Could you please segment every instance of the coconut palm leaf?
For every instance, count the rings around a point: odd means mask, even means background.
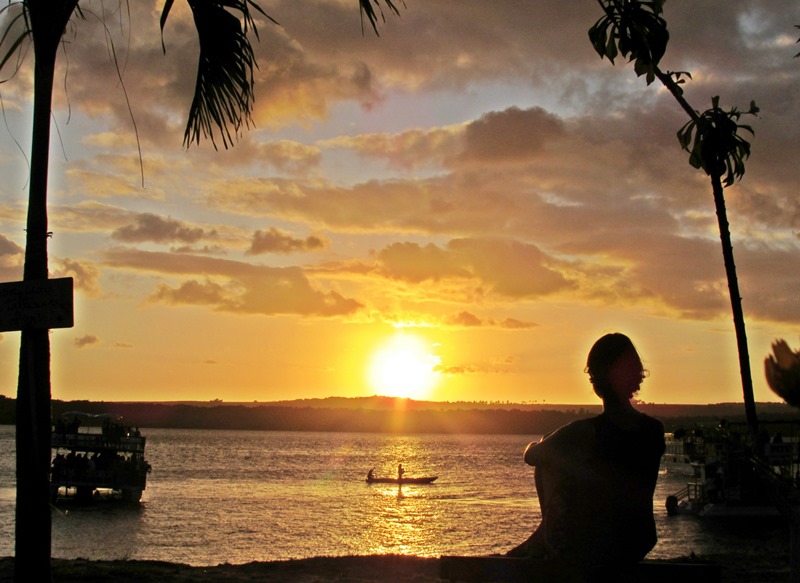
[[[2,54],[0,58],[0,71],[4,68],[7,63],[18,51],[23,42],[30,37],[32,33],[27,13],[23,5],[16,4],[10,4],[0,9],[0,15],[12,8],[19,8],[19,12],[9,17],[9,21],[0,40],[0,47],[3,47],[10,43],[10,45]],[[10,77],[13,77],[19,65],[16,66]],[[18,33],[16,37],[9,36],[14,33]]]
[[[363,17],[366,15],[376,35],[379,35],[378,28],[378,16],[383,21],[385,21],[385,17],[379,0],[359,0],[361,16],[362,16],[362,34],[363,32]],[[397,15],[399,15],[399,9],[392,0],[384,0],[386,7]],[[405,5],[404,0],[400,1]],[[375,7],[377,7],[377,11],[376,13]]]
[[[254,52],[247,34],[251,28],[258,39],[258,32],[253,20],[252,9],[274,22],[258,5],[250,0],[188,0],[194,19],[200,45],[200,51],[195,91],[184,136],[184,146],[200,142],[201,137],[209,138],[217,149],[215,128],[219,129],[223,144],[226,149],[235,142],[242,128],[250,125],[253,100],[253,75],[256,65]],[[161,15],[162,45],[163,49],[163,29],[175,0],[165,0]]]

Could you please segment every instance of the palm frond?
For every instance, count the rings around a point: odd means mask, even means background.
[[[0,72],[14,56],[19,54],[20,48],[26,39],[32,36],[32,31],[27,11],[23,2],[13,2],[0,9],[0,14],[9,10],[15,9],[20,11],[9,18],[9,20],[0,38],[0,48],[8,46],[1,54],[0,59]],[[19,68],[19,64],[21,59],[17,59],[17,64],[9,77],[10,78],[14,76]]]
[[[364,30],[363,21],[365,14],[372,26],[374,33],[379,36],[378,25],[378,18],[380,17],[381,21],[385,22],[385,16],[379,0],[359,0],[361,17],[362,17],[362,35]],[[389,10],[399,16],[399,9],[393,0],[383,0]],[[404,0],[399,1],[405,6]]]
[[[201,137],[209,138],[217,148],[215,129],[219,130],[223,145],[226,149],[235,142],[242,128],[250,126],[254,96],[254,70],[257,66],[253,49],[247,34],[251,29],[258,39],[258,32],[253,19],[253,12],[257,12],[276,24],[275,20],[264,12],[259,5],[252,0],[187,0],[192,11],[200,43],[200,52],[196,85],[184,136],[184,146],[200,142]],[[377,35],[379,19],[385,21],[383,7],[399,16],[399,5],[405,6],[404,0],[359,0],[363,28],[363,17],[367,18]],[[162,48],[166,51],[162,33],[175,0],[164,0],[161,17]]]
[[[254,98],[253,87],[253,75],[256,65],[254,52],[247,33],[252,28],[257,37],[257,32],[250,8],[254,9],[269,18],[258,5],[250,0],[188,0],[192,11],[200,43],[200,51],[196,86],[184,137],[184,146],[200,142],[201,136],[210,139],[216,149],[215,127],[219,129],[223,144],[226,149],[233,144],[241,129],[250,125]],[[167,0],[162,15],[162,27],[173,1]],[[241,20],[232,11],[241,14]]]

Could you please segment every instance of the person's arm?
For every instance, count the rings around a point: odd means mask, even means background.
[[[540,446],[545,438],[544,436],[539,442],[533,442],[529,443],[525,450],[523,458],[526,464],[533,466],[537,466],[540,462],[538,451]]]
[[[574,457],[585,453],[584,449],[594,437],[591,425],[584,420],[571,423],[542,438],[539,442],[533,442],[528,445],[524,454],[524,460],[526,464],[533,466],[548,464],[562,463]]]

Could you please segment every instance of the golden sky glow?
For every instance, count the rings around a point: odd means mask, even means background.
[[[376,394],[417,399],[428,399],[439,378],[437,368],[440,363],[440,358],[431,353],[431,349],[419,336],[408,333],[396,333],[385,341],[378,345],[368,365],[368,375],[370,384]]]
[[[356,0],[274,0],[263,7],[281,26],[258,20],[255,127],[243,134],[236,148],[180,147],[194,80],[197,47],[186,4],[177,1],[165,31],[166,56],[161,49],[158,20],[162,1],[130,2],[130,12],[105,12],[135,121],[119,87],[103,24],[96,18],[74,19],[58,61],[49,202],[51,275],[75,278],[75,328],[51,332],[53,396],[58,399],[259,401],[396,392],[429,399],[565,403],[596,402],[583,369],[591,342],[608,331],[630,334],[651,373],[639,398],[658,403],[697,403],[741,400],[736,347],[710,186],[702,173],[691,168],[675,137],[686,117],[667,92],[636,77],[630,65],[599,60],[585,33],[600,15],[596,2],[513,3],[499,11],[484,0],[407,2],[400,19],[388,16],[379,37],[362,33]],[[722,107],[747,109],[752,98],[761,109],[760,118],[745,120],[756,130],[744,180],[726,191],[758,400],[776,400],[764,381],[763,362],[775,338],[800,343],[800,226],[798,142],[800,123],[800,59],[795,59],[800,9],[797,0],[712,0],[664,5],[672,38],[661,68],[692,71],[685,95],[700,110],[720,94]],[[0,85],[5,117],[0,132],[0,282],[22,279],[31,106],[31,50],[16,77]],[[0,394],[16,394],[19,333],[0,333]],[[420,341],[414,349],[393,346],[399,335]],[[133,123],[141,140],[143,187]]]

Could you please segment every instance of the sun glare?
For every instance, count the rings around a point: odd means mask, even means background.
[[[440,363],[439,357],[431,354],[429,346],[420,337],[406,333],[397,333],[376,349],[369,364],[368,379],[371,387],[383,396],[404,397],[416,399],[427,397],[440,377],[435,367]]]

